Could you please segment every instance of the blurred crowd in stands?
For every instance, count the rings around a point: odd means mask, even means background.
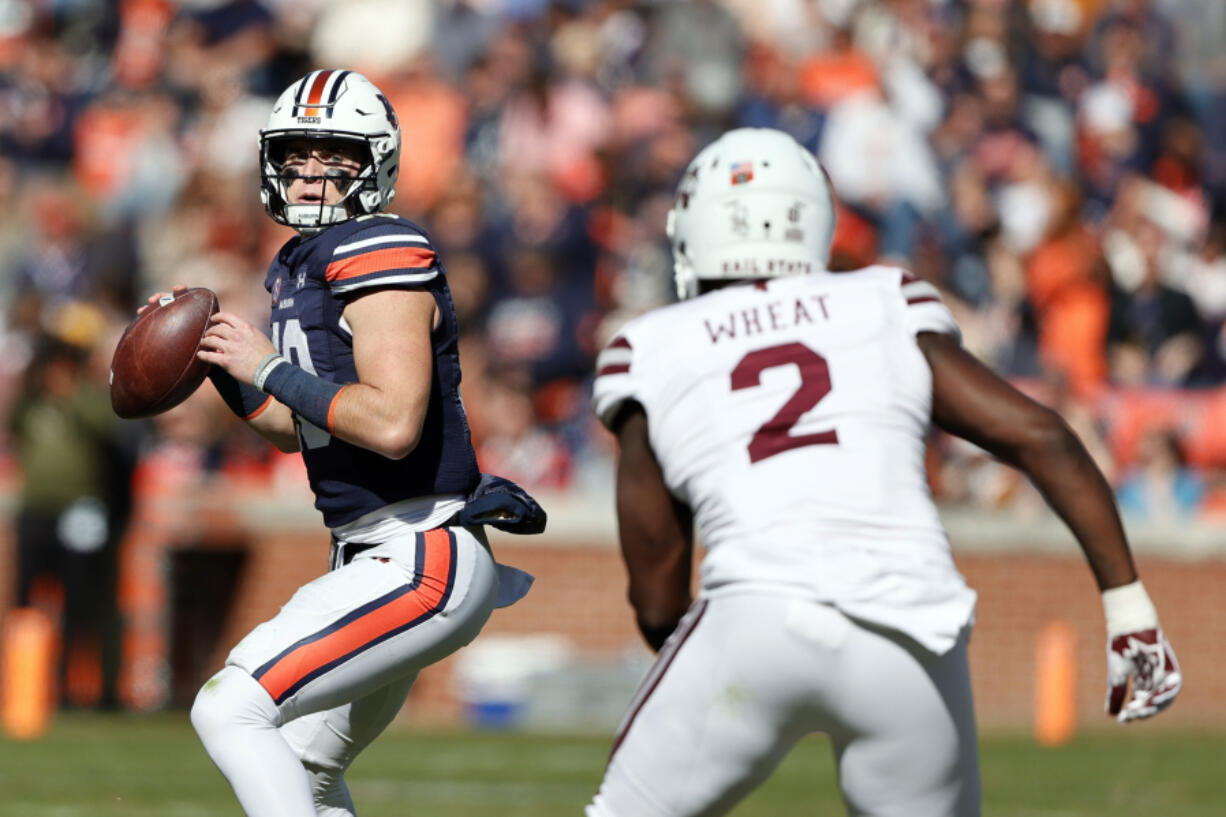
[[[302,491],[296,461],[275,454],[237,424],[207,386],[182,407],[142,425],[97,417],[114,342],[145,295],[176,283],[213,288],[226,308],[266,322],[263,270],[288,232],[265,217],[259,201],[256,135],[276,94],[313,67],[360,69],[386,92],[400,115],[404,146],[395,210],[425,226],[443,254],[463,331],[464,394],[482,466],[533,487],[611,496],[611,443],[588,409],[594,355],[625,318],[673,299],[665,216],[687,159],[719,132],[738,125],[781,128],[815,151],[828,170],[841,202],[833,266],[899,263],[940,287],[973,352],[1068,417],[1111,478],[1129,515],[1167,521],[1226,509],[1226,3],[1215,0],[344,0],[0,0],[0,405],[10,419],[4,452],[22,506],[59,519],[74,499],[47,486],[80,485],[80,468],[94,468],[95,494],[135,467],[137,489],[189,484],[219,474]],[[932,481],[940,498],[987,507],[1028,507],[1026,486],[974,448],[943,439],[933,449]],[[95,454],[63,456],[64,430]]]

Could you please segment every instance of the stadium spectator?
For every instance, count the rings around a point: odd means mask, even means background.
[[[1134,518],[1152,522],[1176,522],[1185,521],[1196,514],[1204,501],[1206,490],[1205,482],[1198,472],[1188,466],[1179,434],[1172,428],[1149,429],[1139,441],[1134,464],[1123,473],[1117,492],[1118,500],[1123,513]]]
[[[1080,220],[1081,192],[1073,183],[1055,183],[1044,191],[1051,210],[1045,236],[1029,255],[1026,264],[1027,289],[1038,327],[1039,352],[1042,365],[1066,378],[1075,391],[1086,394],[1099,387],[1107,376],[1106,346],[1110,308],[1108,272],[1096,239]]]
[[[131,507],[130,484],[136,453],[131,435],[111,411],[105,383],[111,338],[104,313],[79,301],[60,304],[48,332],[36,336],[20,390],[7,420],[15,457],[22,474],[14,528],[16,544],[15,604],[43,608],[60,627],[58,687],[61,703],[75,707],[115,706],[118,664],[117,553]]]
[[[1136,222],[1132,235],[1139,280],[1132,281],[1117,272],[1107,336],[1113,378],[1117,383],[1168,385],[1184,385],[1201,362],[1203,355],[1201,324],[1192,299],[1187,294],[1163,281],[1166,243],[1162,229],[1147,218],[1142,217]]]
[[[478,461],[483,471],[500,474],[526,487],[557,492],[568,488],[571,476],[571,455],[556,434],[541,426],[538,420],[530,380],[523,371],[507,370],[493,377],[483,394],[484,405],[480,413],[484,419],[476,448]]]

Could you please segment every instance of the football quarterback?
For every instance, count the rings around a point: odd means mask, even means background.
[[[526,592],[532,577],[494,562],[483,526],[489,523],[521,534],[541,531],[545,512],[517,485],[479,472],[459,391],[458,328],[442,260],[422,227],[385,211],[394,196],[402,134],[390,103],[368,79],[350,70],[317,70],[292,84],[278,99],[259,138],[261,197],[270,217],[298,231],[273,258],[265,279],[272,313],[267,332],[222,308],[201,342],[200,358],[213,364],[210,377],[231,410],[284,451],[301,451],[314,497],[331,537],[330,571],[300,588],[271,619],[256,627],[230,653],[223,668],[201,687],[190,720],[248,817],[338,817],[355,813],[343,772],[400,710],[419,670],[471,642],[496,607],[512,603]]]

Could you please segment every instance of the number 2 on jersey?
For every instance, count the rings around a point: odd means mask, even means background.
[[[825,358],[798,341],[752,351],[744,356],[731,372],[731,387],[733,391],[760,386],[760,375],[765,370],[787,365],[796,365],[801,377],[800,386],[774,416],[759,428],[751,440],[748,449],[751,464],[791,449],[804,446],[838,444],[837,430],[832,429],[794,436],[789,433],[796,422],[826,396],[832,389],[829,367]]]

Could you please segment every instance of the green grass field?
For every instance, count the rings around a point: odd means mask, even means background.
[[[227,785],[199,747],[183,712],[154,716],[60,716],[53,731],[39,741],[23,743],[0,739],[0,817],[241,817]],[[1039,749],[1027,736],[985,735],[982,741],[985,815],[992,817],[1219,817],[1226,812],[1226,735],[1166,731],[1143,725],[1095,732],[1058,749]],[[517,733],[413,732],[393,727],[359,759],[349,777],[361,817],[410,817],[417,814],[456,817],[579,817],[599,778],[609,745],[609,736],[542,735]],[[834,785],[828,742],[817,738],[801,743],[771,780],[733,813],[738,817],[809,817],[844,813]]]

